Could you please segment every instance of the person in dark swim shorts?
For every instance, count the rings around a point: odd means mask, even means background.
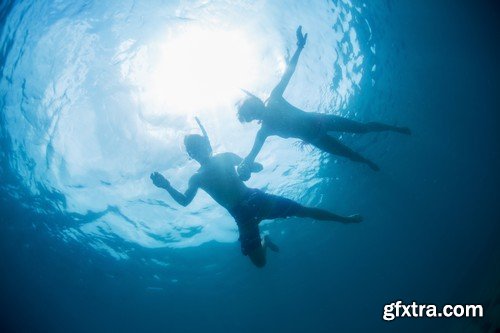
[[[303,206],[291,200],[266,193],[260,190],[248,188],[240,178],[236,171],[236,166],[242,162],[242,158],[232,153],[225,153],[213,155],[211,146],[205,130],[197,118],[196,119],[204,135],[187,135],[184,139],[184,143],[189,156],[200,163],[200,169],[190,178],[186,192],[181,194],[171,186],[170,182],[157,172],[151,174],[152,181],[157,187],[165,189],[177,203],[186,206],[192,201],[200,188],[209,194],[215,201],[228,210],[235,219],[238,226],[242,252],[249,257],[252,263],[258,267],[263,267],[266,263],[266,248],[278,252],[278,247],[270,241],[269,237],[260,238],[259,222],[266,219],[286,218],[292,216],[313,218],[318,220],[335,221],[346,223],[362,222],[362,217],[357,214],[349,216],[343,216],[321,209]],[[262,165],[254,162],[251,167],[251,172],[258,172],[262,170]]]
[[[261,245],[261,239],[258,224],[263,220],[269,219],[283,218],[295,216],[300,213],[302,206],[296,202],[289,199],[266,193],[256,189],[249,189],[247,198],[241,201],[235,206],[228,210],[235,219],[239,231],[242,253],[247,255],[256,249]],[[265,238],[268,246],[277,252],[278,248],[267,238]]]

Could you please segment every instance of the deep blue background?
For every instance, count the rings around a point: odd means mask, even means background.
[[[453,331],[470,327],[490,328],[491,320],[401,319],[386,324],[381,318],[383,305],[401,299],[406,302],[435,303],[483,303],[491,308],[499,297],[499,222],[498,197],[500,161],[499,136],[500,87],[499,82],[499,11],[495,1],[404,1],[368,2],[367,7],[388,6],[390,10],[385,18],[373,17],[372,28],[377,44],[377,65],[380,73],[374,88],[357,99],[352,107],[385,109],[388,115],[400,114],[397,121],[411,125],[414,135],[408,140],[383,135],[374,149],[368,141],[366,149],[384,167],[380,174],[357,174],[349,163],[338,169],[325,160],[320,174],[340,179],[324,190],[325,197],[341,188],[346,202],[350,202],[368,218],[362,225],[347,228],[301,221],[283,221],[267,226],[283,249],[281,254],[270,257],[269,266],[262,270],[255,269],[240,255],[237,244],[208,244],[192,249],[133,250],[130,260],[120,262],[100,255],[83,245],[61,243],[50,235],[50,226],[56,223],[72,223],[59,216],[42,216],[26,211],[19,202],[3,194],[0,203],[0,330],[7,332],[135,332],[142,331],[177,332],[342,332],[385,331],[392,332]],[[167,258],[171,265],[165,268],[148,264],[150,258]],[[286,235],[278,234],[284,223],[291,223]],[[161,278],[161,283],[151,277],[156,274]]]

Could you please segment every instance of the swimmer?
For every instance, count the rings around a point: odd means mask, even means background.
[[[197,118],[196,119],[204,135],[191,134],[185,137],[184,142],[188,155],[200,164],[200,169],[189,179],[187,191],[182,193],[173,188],[168,180],[158,172],[152,172],[151,178],[155,186],[166,190],[176,202],[183,206],[189,205],[197,193],[198,189],[202,189],[207,193],[219,204],[228,210],[237,223],[242,254],[248,256],[253,264],[258,267],[263,267],[266,263],[266,249],[279,252],[279,248],[266,236],[262,241],[258,225],[262,220],[292,217],[304,217],[327,221],[335,221],[343,223],[356,223],[362,221],[362,217],[358,214],[347,216],[343,216],[321,209],[303,206],[298,203],[286,198],[266,193],[257,189],[248,188],[239,177],[234,168],[242,162],[242,158],[233,153],[224,153],[213,155],[211,146],[206,131]],[[253,162],[249,170],[254,173],[262,171],[262,165]]]
[[[300,25],[296,31],[297,41],[297,49],[288,64],[285,72],[279,83],[272,91],[266,102],[246,91],[247,97],[238,107],[238,119],[242,122],[250,122],[256,120],[261,123],[261,127],[256,136],[252,150],[237,169],[243,181],[250,177],[250,170],[267,137],[272,136],[278,136],[282,138],[297,138],[328,153],[345,157],[353,161],[364,163],[377,172],[380,168],[373,162],[351,149],[329,134],[329,132],[338,132],[361,133],[387,131],[397,132],[402,134],[411,135],[411,130],[406,127],[398,127],[376,122],[363,123],[347,119],[336,115],[306,112],[293,106],[284,99],[283,94],[295,70],[300,55],[307,41],[307,34],[302,34],[302,28]]]

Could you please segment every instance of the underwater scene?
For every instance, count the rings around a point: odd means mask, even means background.
[[[233,0],[106,0],[0,0],[0,332],[21,332],[500,332],[500,216],[498,191],[500,184],[500,7],[494,0],[399,0]]]

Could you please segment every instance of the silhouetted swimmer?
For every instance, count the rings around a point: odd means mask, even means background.
[[[284,218],[293,216],[302,217],[307,217],[319,220],[334,221],[345,223],[354,223],[363,221],[361,215],[341,216],[325,210],[303,206],[289,199],[269,194],[257,189],[248,188],[239,177],[234,168],[242,162],[242,158],[232,153],[224,153],[213,155],[211,146],[205,130],[197,118],[197,121],[204,135],[188,135],[183,139],[188,154],[201,165],[198,171],[189,179],[188,188],[183,194],[173,188],[169,182],[159,172],[151,173],[151,179],[156,186],[167,190],[174,200],[183,206],[187,206],[194,198],[199,188],[206,192],[219,204],[228,210],[235,220],[238,227],[242,253],[248,255],[253,264],[262,268],[266,262],[266,248],[278,252],[278,247],[270,241],[268,237],[261,238],[258,224],[263,220],[268,219]],[[258,172],[262,170],[262,165],[253,162],[250,167],[250,172]]]
[[[337,139],[329,135],[328,132],[337,131],[355,133],[361,133],[387,131],[392,131],[408,135],[412,133],[409,128],[392,126],[376,122],[363,123],[347,119],[336,115],[306,112],[295,107],[289,103],[283,98],[283,94],[295,70],[300,54],[306,43],[307,33],[303,35],[301,26],[299,26],[296,33],[297,37],[297,49],[288,64],[285,72],[280,82],[272,91],[270,96],[265,103],[260,99],[249,92],[245,91],[248,96],[238,107],[238,117],[241,122],[250,122],[254,120],[261,122],[261,127],[257,134],[252,150],[238,169],[239,174],[246,180],[251,176],[249,168],[260,151],[267,137],[275,135],[284,138],[296,138],[313,145],[326,152],[337,155],[346,157],[354,161],[366,163],[374,170],[380,170],[376,164],[343,144]]]

